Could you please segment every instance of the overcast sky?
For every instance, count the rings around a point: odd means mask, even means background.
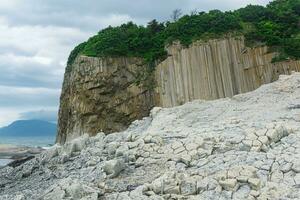
[[[60,90],[62,83],[64,70],[67,58],[69,53],[75,45],[86,40],[91,36],[101,29],[109,25],[118,25],[129,21],[133,21],[139,24],[143,24],[155,18],[161,21],[167,21],[173,9],[181,8],[185,14],[193,10],[204,11],[213,9],[228,10],[235,9],[250,4],[259,4],[264,5],[268,3],[268,0],[0,0],[0,127],[8,124],[17,119],[42,119],[55,122],[59,103]]]

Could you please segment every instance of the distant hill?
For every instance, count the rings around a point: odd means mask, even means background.
[[[13,136],[15,137],[20,136],[24,137],[29,136],[54,136],[56,133],[57,129],[57,125],[53,123],[48,122],[39,120],[18,120],[7,126],[2,128],[0,128],[0,136]]]

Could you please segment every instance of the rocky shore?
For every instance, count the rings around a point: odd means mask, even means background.
[[[125,131],[107,135],[100,133],[91,138],[85,135],[61,146],[56,145],[20,166],[0,168],[0,200],[68,200],[72,199],[95,200],[102,199],[125,200],[133,199],[137,200],[176,199],[257,199],[261,200],[274,199],[300,199],[300,73],[295,73],[290,76],[281,76],[277,82],[265,85],[252,92],[214,101],[195,101],[175,108],[153,108],[150,116],[135,122]]]
[[[8,145],[0,144],[0,162],[0,168],[5,166],[7,164],[14,166],[19,165],[28,160],[32,158],[36,155],[39,154],[45,150],[41,148],[27,147],[23,147],[11,145]]]

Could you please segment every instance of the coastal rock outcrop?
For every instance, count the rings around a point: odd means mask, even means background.
[[[63,143],[87,133],[91,136],[102,130],[109,133],[126,129],[132,121],[147,116],[155,104],[155,100],[154,93],[142,83],[136,82],[142,78],[147,71],[147,66],[144,64],[142,59],[134,58],[95,58],[83,56],[79,56],[75,61],[72,66],[68,66],[65,74],[60,103],[58,132],[57,139],[57,143]],[[147,80],[142,81],[147,82]]]
[[[271,62],[276,53],[269,52],[267,47],[247,48],[243,37],[229,38],[195,42],[187,48],[183,48],[179,43],[175,43],[167,48],[169,57],[156,66],[153,74],[140,58],[95,58],[83,56],[79,56],[72,65],[67,68],[61,96],[57,142],[62,144],[86,133],[92,136],[101,131],[108,133],[124,130],[135,120],[149,115],[150,110],[155,106],[162,107],[173,107],[197,99],[211,100],[220,98],[229,97],[256,89],[261,85],[277,80],[280,74],[289,74],[293,71],[300,71],[300,61],[290,61],[274,63]]]
[[[273,83],[265,85],[252,92],[212,101],[196,100],[177,107],[152,109],[150,116],[134,122],[124,131],[107,135],[101,132],[92,138],[85,135],[62,146],[58,145],[20,166],[14,168],[6,167],[0,170],[0,199],[10,200],[21,199],[26,200],[45,199],[108,199],[120,200],[129,199],[137,200],[144,199],[237,199],[300,199],[300,105],[300,73],[294,73],[288,76],[280,76],[279,80]]]

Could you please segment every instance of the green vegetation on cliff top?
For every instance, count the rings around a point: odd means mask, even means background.
[[[260,44],[267,45],[275,51],[280,53],[278,57],[274,58],[274,61],[279,61],[287,59],[300,59],[300,0],[276,0],[265,6],[252,5],[233,11],[223,12],[218,10],[214,10],[207,12],[192,13],[184,16],[171,22],[160,23],[155,20],[149,22],[147,26],[139,26],[131,22],[117,27],[109,27],[100,31],[98,34],[92,37],[87,41],[77,46],[71,53],[68,60],[68,66],[70,66],[78,55],[83,55],[97,57],[101,57],[108,56],[112,57],[117,56],[128,56],[144,58],[147,63],[154,63],[155,61],[164,59],[167,55],[164,46],[178,40],[184,45],[188,46],[194,41],[202,39],[203,40],[221,37],[229,33],[235,33],[246,36],[247,45]]]

